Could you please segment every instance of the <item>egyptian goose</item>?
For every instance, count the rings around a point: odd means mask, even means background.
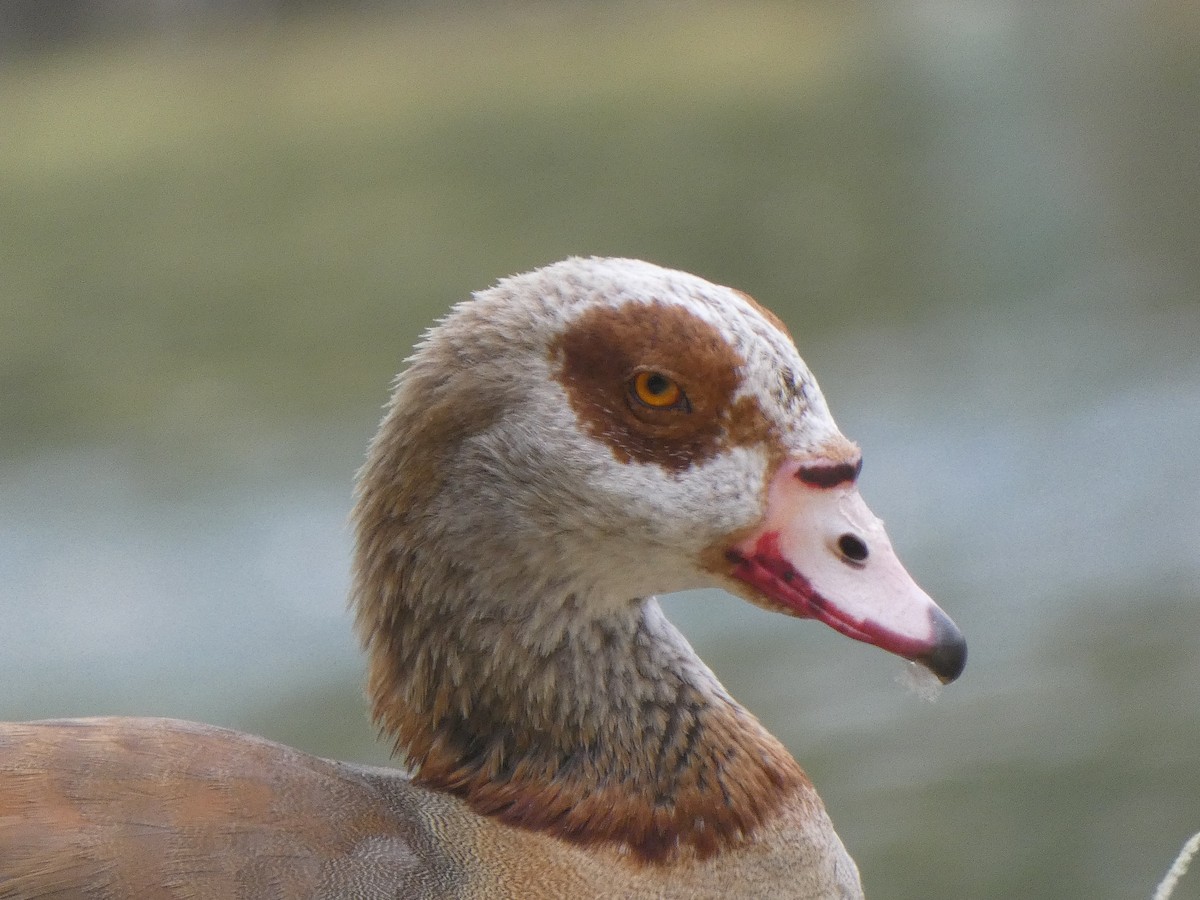
[[[824,622],[840,632],[923,664],[945,682],[959,676],[966,658],[962,634],[905,572],[855,487],[861,455],[833,424],[824,399],[780,321],[745,294],[637,260],[571,259],[504,281],[457,306],[423,338],[399,380],[358,482],[353,607],[370,662],[369,691],[375,719],[406,759],[412,773],[333,762],[219,727],[152,719],[69,720],[0,726],[0,898],[309,898],[861,897],[859,877],[810,781],[781,744],[729,695],[664,615],[651,593],[718,585],[768,609]]]

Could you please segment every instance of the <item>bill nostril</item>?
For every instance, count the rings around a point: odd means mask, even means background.
[[[863,541],[855,535],[847,533],[837,539],[838,550],[846,560],[856,563],[864,563],[868,557],[869,550]]]

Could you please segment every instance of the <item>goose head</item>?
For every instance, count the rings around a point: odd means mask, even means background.
[[[569,594],[579,615],[601,617],[637,598],[690,588],[720,587],[768,609],[823,622],[843,634],[920,663],[945,682],[958,677],[965,663],[965,642],[959,630],[904,570],[879,519],[872,514],[856,489],[862,454],[838,429],[816,382],[780,321],[746,294],[634,259],[570,259],[505,281],[458,306],[425,337],[398,383],[388,416],[375,442],[360,490],[359,574],[378,573],[400,551],[437,558],[469,582],[475,598],[503,598],[503,614],[553,620],[556,610],[521,607],[524,599]]]

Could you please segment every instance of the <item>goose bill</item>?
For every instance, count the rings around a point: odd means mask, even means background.
[[[961,675],[966,659],[966,640],[951,620],[913,580],[896,556],[881,520],[871,513],[853,483],[853,474],[833,485],[814,484],[803,476],[814,468],[792,460],[777,472],[769,488],[767,509],[763,524],[728,551],[734,580],[751,589],[751,599],[799,617],[817,619],[850,638],[871,644],[923,665],[946,684]]]

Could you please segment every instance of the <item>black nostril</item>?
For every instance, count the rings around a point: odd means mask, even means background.
[[[868,548],[862,540],[855,535],[847,533],[842,535],[837,542],[838,549],[845,558],[851,561],[859,563],[864,562],[869,554]]]

